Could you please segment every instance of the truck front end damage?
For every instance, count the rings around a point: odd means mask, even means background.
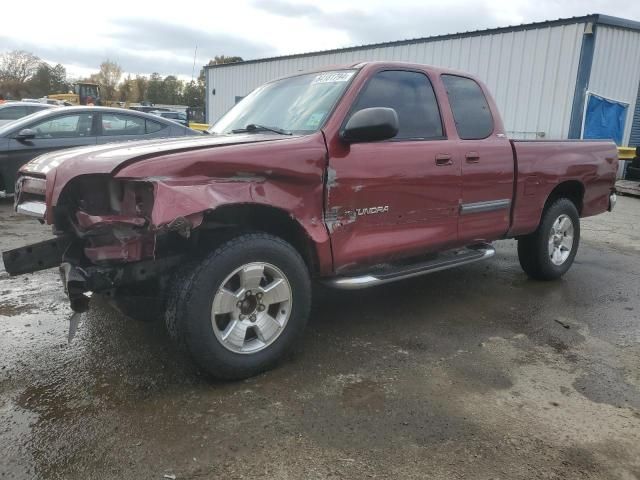
[[[147,181],[118,180],[107,175],[79,176],[68,185],[53,211],[48,211],[44,178],[25,175],[18,180],[15,199],[15,210],[52,224],[55,238],[35,244],[3,252],[4,269],[11,275],[24,274],[59,266],[64,287],[74,311],[87,310],[89,299],[88,292],[103,292],[155,279],[176,266],[181,259],[192,228],[202,222],[202,215],[176,219],[168,225],[158,226],[151,223],[156,185]]]

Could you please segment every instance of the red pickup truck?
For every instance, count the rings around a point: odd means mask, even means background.
[[[485,259],[495,253],[490,241],[517,237],[520,263],[527,275],[540,280],[557,279],[571,267],[579,245],[580,218],[611,210],[615,204],[616,146],[609,141],[509,141],[493,99],[482,82],[464,73],[417,64],[372,62],[296,75],[271,82],[256,89],[220,119],[205,138],[172,139],[116,144],[44,154],[22,168],[14,199],[17,211],[34,216],[53,226],[53,240],[3,253],[6,271],[13,275],[59,266],[74,311],[88,308],[88,292],[129,293],[149,289],[164,292],[167,328],[205,371],[220,378],[245,378],[271,366],[295,343],[305,326],[311,303],[312,279],[342,289],[370,287]]]

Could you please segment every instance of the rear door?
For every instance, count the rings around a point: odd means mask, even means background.
[[[441,78],[446,90],[459,139],[456,149],[456,156],[462,165],[462,195],[458,231],[460,242],[464,244],[495,240],[507,232],[510,224],[511,199],[513,194],[514,166],[513,154],[510,143],[502,131],[499,122],[495,121],[486,95],[481,86],[473,79],[461,76],[445,74]]]
[[[460,188],[460,162],[454,158],[451,142],[445,137],[440,111],[431,81],[424,72],[409,70],[383,70],[374,73],[361,90],[344,122],[358,110],[373,107],[391,107],[397,112],[401,129],[396,137],[388,141],[356,143],[348,145],[338,144],[330,150],[329,169],[326,198],[327,225],[330,231],[335,268],[356,267],[400,257],[415,255],[442,248],[456,242]]]
[[[93,122],[95,113],[89,112],[78,112],[76,113],[62,114],[45,118],[23,128],[32,129],[36,134],[36,138],[25,140],[20,140],[13,138],[18,131],[14,132],[8,140],[7,159],[3,169],[9,180],[5,179],[6,185],[13,185],[16,174],[20,167],[32,159],[46,152],[68,148],[96,144],[96,137]]]

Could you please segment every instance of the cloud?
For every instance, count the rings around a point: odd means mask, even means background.
[[[301,17],[305,17],[315,15],[321,15],[324,13],[320,8],[310,4],[297,4],[291,3],[285,0],[257,0],[253,3],[256,7],[265,11],[271,13],[281,16],[294,18]]]
[[[485,4],[478,2],[465,5],[460,4],[413,6],[407,6],[400,8],[389,6],[384,12],[351,8],[339,11],[327,11],[310,4],[295,4],[285,0],[254,0],[253,5],[265,12],[277,16],[292,18],[304,18],[316,26],[327,29],[339,30],[347,34],[353,44],[381,42],[453,33],[463,30],[473,30],[493,27],[501,25],[501,20]]]
[[[162,75],[170,74],[188,76],[192,74],[194,48],[198,46],[198,60],[195,66],[196,76],[203,63],[218,55],[231,55],[246,58],[254,58],[272,54],[274,50],[268,44],[255,42],[224,33],[213,33],[173,24],[143,19],[119,19],[111,25],[113,33],[109,35],[111,45],[107,47],[92,46],[88,48],[76,47],[72,48],[40,43],[31,43],[27,40],[21,40],[0,35],[0,44],[5,50],[22,49],[27,50],[50,62],[76,66],[98,70],[99,65],[105,58],[117,62],[125,72],[146,73],[158,72]]]
[[[211,57],[222,54],[252,58],[263,55],[272,50],[268,44],[253,42],[244,38],[224,33],[215,33],[175,24],[147,19],[138,19],[120,18],[112,23],[113,32],[109,37],[124,47],[153,51],[162,50],[168,50],[175,52],[192,54],[196,45],[205,52],[215,52]]]

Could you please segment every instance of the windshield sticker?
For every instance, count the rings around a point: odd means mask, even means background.
[[[312,129],[317,129],[322,121],[325,115],[325,112],[314,112],[316,113],[311,114],[306,122],[305,126]]]
[[[354,72],[325,72],[316,76],[311,83],[312,84],[328,83],[347,82],[353,76]]]

